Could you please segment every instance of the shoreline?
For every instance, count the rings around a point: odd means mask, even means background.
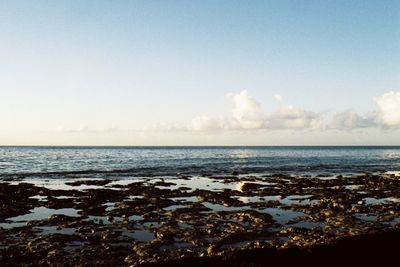
[[[350,177],[336,176],[299,177],[280,174],[272,175],[261,175],[233,174],[221,176],[188,176],[178,175],[173,178],[161,178],[97,179],[74,177],[76,178],[9,181],[0,181],[0,196],[2,207],[0,211],[0,264],[66,265],[101,265],[166,266],[183,264],[210,263],[229,266],[238,263],[242,266],[262,266],[264,260],[282,262],[290,255],[308,262],[327,256],[331,257],[347,252],[342,249],[353,243],[364,249],[352,248],[353,254],[368,250],[363,246],[368,243],[378,259],[379,253],[388,258],[382,248],[398,241],[400,225],[400,177],[394,174],[364,174]],[[377,237],[384,238],[383,245],[375,246]],[[392,238],[386,233],[394,233]]]

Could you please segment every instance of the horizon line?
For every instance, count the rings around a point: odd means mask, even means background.
[[[188,148],[216,148],[247,147],[400,147],[400,144],[389,145],[371,144],[365,144],[343,145],[309,145],[300,144],[292,145],[1,145],[0,143],[0,148],[15,147],[31,147],[44,148],[48,147],[61,148],[85,148],[89,147],[98,148],[177,148],[175,147]]]

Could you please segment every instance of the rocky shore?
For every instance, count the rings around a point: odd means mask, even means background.
[[[91,178],[90,174],[71,177],[42,179],[38,177],[10,177],[0,183],[0,265],[37,266],[201,266],[209,265],[230,266],[264,266],[274,262],[282,264],[296,263],[319,264],[324,260],[340,263],[345,257],[360,263],[383,262],[395,257],[400,239],[400,176],[383,172],[372,174],[301,177],[280,174],[266,175],[237,174],[217,175],[138,178],[104,179]]]

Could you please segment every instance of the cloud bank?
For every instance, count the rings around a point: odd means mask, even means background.
[[[391,91],[380,96],[374,99],[377,109],[371,111],[366,114],[359,114],[351,109],[335,112],[331,119],[327,118],[327,114],[308,110],[291,105],[283,105],[283,96],[279,95],[273,96],[279,105],[278,109],[268,113],[263,110],[261,104],[252,97],[246,89],[236,94],[228,94],[233,104],[232,115],[228,118],[216,118],[205,115],[195,117],[188,129],[195,131],[237,130],[332,130],[341,130],[350,131],[355,129],[372,128],[398,128],[400,125],[400,92],[395,92]]]
[[[224,119],[211,117],[204,115],[196,117],[192,121],[191,129],[197,131],[222,130],[254,130],[269,129],[273,130],[282,129],[311,129],[315,130],[323,128],[323,119],[321,114],[314,112],[305,110],[299,107],[295,107],[290,105],[280,105],[279,109],[268,114],[262,108],[260,103],[250,96],[247,90],[244,90],[236,94],[228,94],[233,103],[232,116]],[[282,103],[283,99],[281,95],[274,95],[275,98],[278,103]]]
[[[269,110],[265,111],[260,103],[250,95],[247,89],[235,94],[228,94],[228,98],[232,103],[231,115],[227,117],[217,117],[206,115],[202,115],[195,117],[188,123],[166,123],[149,125],[139,129],[122,129],[117,127],[99,128],[91,128],[87,126],[82,126],[76,129],[68,129],[61,127],[57,130],[61,132],[76,133],[89,133],[134,132],[206,132],[229,131],[285,130],[310,131],[327,131],[331,130],[344,131],[351,131],[359,129],[375,128],[388,130],[400,128],[400,92],[391,91],[374,98],[374,102],[376,107],[366,114],[358,114],[355,110],[349,109],[335,112],[331,115],[326,113],[307,110],[297,106],[284,104],[284,98],[280,95],[273,96],[278,105],[277,110]]]

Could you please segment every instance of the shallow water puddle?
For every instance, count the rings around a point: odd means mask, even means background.
[[[357,190],[362,186],[360,185],[347,185],[346,184],[345,189],[350,190]]]
[[[184,202],[182,203],[189,202],[198,202],[199,200],[200,199],[196,196],[192,196],[188,197],[180,197],[168,198],[174,201],[175,202]]]
[[[201,202],[202,205],[210,209],[215,212],[222,211],[235,211],[248,210],[252,209],[251,207],[247,206],[242,206],[238,207],[219,205],[221,204],[216,204],[209,202],[208,202],[204,201],[206,202]]]
[[[190,188],[191,191],[198,189],[200,190],[217,191],[222,191],[226,189],[231,190],[236,190],[240,191],[243,184],[248,182],[233,182],[225,183],[223,179],[219,180],[211,178],[205,177],[200,177],[196,176],[189,179],[180,179],[178,178],[166,179],[155,181],[151,181],[151,183],[155,183],[161,181],[168,183],[172,183],[175,185],[165,186],[155,186],[159,188],[175,190],[184,187]],[[268,182],[256,182],[261,184],[265,184]]]
[[[74,186],[66,184],[66,183],[71,182],[71,179],[47,179],[45,180],[37,178],[38,179],[32,178],[27,178],[22,182],[33,184],[33,185],[39,187],[43,187],[52,190],[77,190],[94,189],[98,189],[103,188],[103,186],[91,185],[84,185]],[[75,181],[96,180],[105,180],[101,178],[86,178],[88,179],[84,179],[72,180]],[[14,181],[9,184],[16,184],[14,185],[21,183],[21,181]]]
[[[54,198],[59,199],[72,199],[77,197],[74,196],[54,196]]]
[[[59,234],[70,235],[74,234],[76,229],[74,228],[61,228],[57,226],[37,226],[32,228],[33,230],[37,230],[41,231],[36,234],[38,235],[42,235],[55,234]]]
[[[36,207],[33,209],[29,211],[31,212],[27,214],[14,217],[7,219],[9,220],[17,222],[24,222],[34,220],[43,220],[48,218],[52,215],[58,214],[59,215],[64,215],[74,217],[80,217],[77,210],[72,208],[56,209],[52,209],[44,207]]]
[[[307,205],[312,204],[318,202],[318,200],[310,200],[309,198],[313,196],[311,195],[290,195],[280,201],[282,204],[289,205]]]
[[[22,227],[26,226],[26,222],[15,222],[9,221],[11,222],[1,223],[0,222],[0,227],[5,229],[9,229],[13,228]]]
[[[231,198],[236,198],[240,201],[247,204],[248,203],[253,203],[271,201],[277,201],[281,200],[281,196],[277,195],[278,196],[262,196],[264,197],[256,196],[235,196]]]
[[[132,215],[127,218],[131,221],[133,220],[136,221],[143,220],[143,217],[139,215]]]
[[[44,220],[49,218],[50,216],[55,215],[64,215],[74,217],[80,217],[79,213],[78,215],[78,210],[72,208],[56,209],[52,209],[44,207],[35,207],[34,209],[30,210],[30,213],[25,214],[14,217],[8,218],[6,223],[0,223],[0,227],[7,229],[26,226],[26,225],[28,221],[37,220]]]
[[[370,214],[358,213],[359,214],[354,214],[354,217],[363,221],[372,222],[377,221],[377,216],[375,215]]]
[[[151,232],[146,230],[136,230],[132,232],[130,232],[126,231],[122,232],[122,236],[124,236],[132,238],[135,240],[142,242],[146,242],[151,241],[155,239],[154,233]]]
[[[305,213],[297,211],[281,209],[282,208],[267,208],[262,210],[261,211],[261,212],[265,212],[270,214],[271,216],[272,214],[273,219],[280,224],[286,224],[287,222],[297,218],[305,215]]]
[[[40,201],[47,201],[47,196],[36,195],[34,196],[28,197],[31,199],[36,199]]]
[[[107,207],[106,208],[105,211],[108,212],[106,211],[111,211],[115,209],[115,206],[116,202],[108,202],[102,205]]]
[[[366,205],[375,204],[382,204],[390,202],[400,202],[400,199],[398,198],[391,197],[385,198],[379,198],[367,197],[362,200],[364,200]]]
[[[165,211],[170,211],[182,208],[187,208],[187,206],[185,205],[173,205],[163,208]]]
[[[127,200],[142,199],[144,198],[144,196],[138,195],[130,195],[132,196],[128,196],[127,199]]]
[[[114,180],[109,183],[104,187],[107,187],[116,188],[116,186],[126,186],[130,184],[141,182],[145,182],[149,179],[146,178],[136,177],[134,178],[123,178],[116,180]]]

